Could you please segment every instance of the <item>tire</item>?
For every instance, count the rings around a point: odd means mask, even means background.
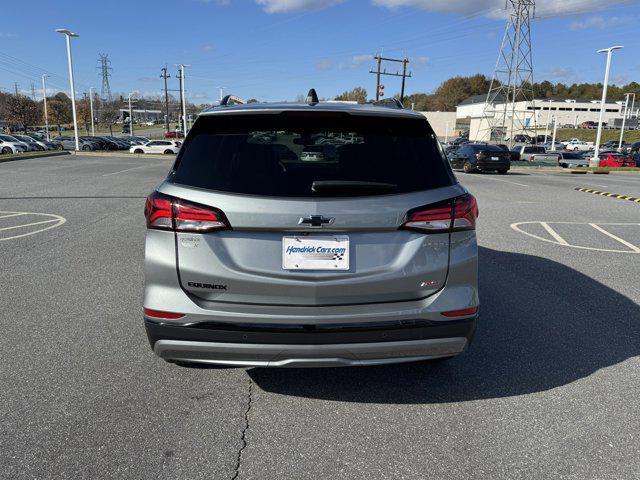
[[[2,154],[12,154],[13,152],[11,148],[9,147],[3,147],[1,151]]]
[[[568,168],[569,165],[566,163],[562,163],[559,165],[563,168]]]
[[[497,171],[498,174],[503,175],[507,174],[508,170],[506,169],[502,169]]]
[[[579,148],[577,147],[576,148],[575,147],[573,151],[575,152],[578,152],[579,150]]]
[[[135,149],[134,152],[136,154],[143,154],[144,152],[143,150],[139,149]]]
[[[82,151],[90,151],[91,149],[92,148],[88,145],[83,145],[81,148]]]
[[[468,174],[473,173],[475,169],[474,168],[471,163],[467,160],[464,164],[463,167],[463,171]]]
[[[174,152],[170,150],[166,149],[168,150],[166,150],[162,153],[167,154],[173,154]]]

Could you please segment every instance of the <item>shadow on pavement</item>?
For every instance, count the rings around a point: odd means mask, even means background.
[[[317,369],[254,369],[247,372],[258,386],[268,392],[329,400],[371,403],[423,403],[456,402],[519,395],[551,389],[584,378],[599,370],[640,354],[640,305],[585,275],[562,264],[535,256],[497,251],[480,247],[480,286],[481,312],[475,339],[469,350],[457,358],[441,363],[420,363],[373,367]]]

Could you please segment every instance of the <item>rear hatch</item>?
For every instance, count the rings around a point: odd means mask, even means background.
[[[485,163],[498,162],[502,163],[511,161],[512,154],[509,152],[504,150],[499,147],[492,145],[488,145],[481,148],[477,154],[477,160]]]
[[[223,114],[203,115],[197,121],[184,144],[172,173],[159,191],[173,199],[176,221],[190,228],[175,233],[179,276],[184,291],[204,300],[250,304],[315,306],[373,303],[424,298],[444,286],[448,270],[450,233],[445,228],[428,233],[400,228],[416,208],[428,218],[435,218],[444,209],[446,217],[451,208],[451,199],[466,193],[456,182],[427,122],[417,118],[353,116],[339,112],[295,112],[234,115]],[[202,224],[208,222],[215,227],[204,233],[190,226]]]

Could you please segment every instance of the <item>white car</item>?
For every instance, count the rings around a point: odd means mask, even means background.
[[[566,150],[573,151],[582,151],[584,152],[592,150],[595,148],[593,142],[585,142],[575,138],[567,142],[566,143]]]
[[[29,150],[27,146],[22,142],[15,138],[9,135],[0,135],[0,153],[5,154],[13,154],[18,153],[25,152]]]
[[[177,141],[165,140],[158,140],[154,141],[151,141],[143,145],[136,145],[131,147],[129,151],[136,154],[147,153],[173,154],[177,154],[181,146],[181,142]]]

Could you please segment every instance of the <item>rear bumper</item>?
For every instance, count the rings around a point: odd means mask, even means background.
[[[504,160],[496,161],[485,161],[481,160],[476,163],[476,169],[483,171],[506,170],[510,170],[510,161],[502,161]]]
[[[378,323],[338,324],[319,326],[299,325],[224,324],[210,322],[187,326],[177,326],[146,320],[145,325],[151,346],[158,356],[169,361],[185,361],[246,367],[314,367],[370,365],[405,362],[458,355],[465,349],[472,339],[475,329],[476,317],[445,321],[401,321]]]

